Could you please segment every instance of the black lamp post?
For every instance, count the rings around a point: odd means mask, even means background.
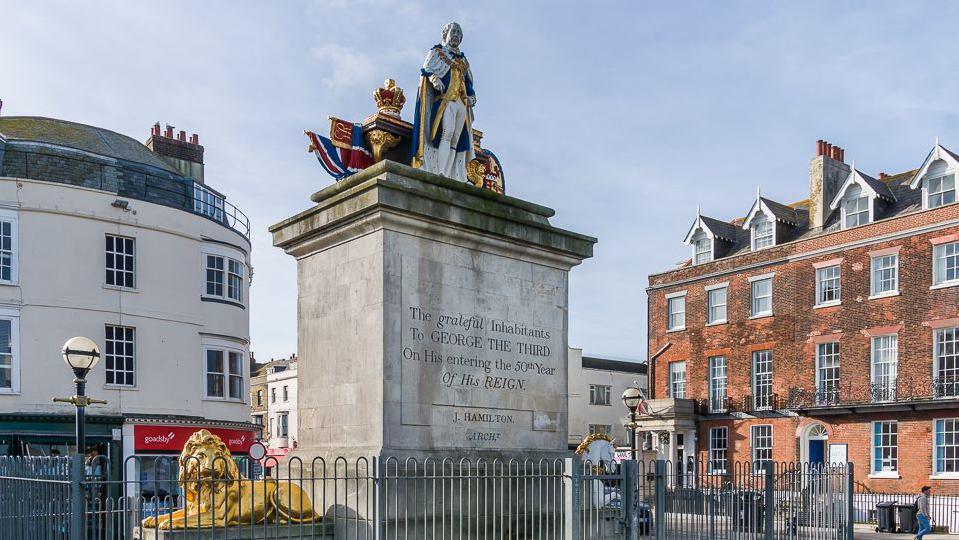
[[[85,337],[73,337],[65,343],[62,352],[63,361],[73,370],[75,377],[74,382],[76,386],[76,395],[69,398],[54,398],[53,402],[70,403],[76,407],[76,441],[77,453],[83,457],[85,450],[85,407],[92,404],[107,404],[105,400],[89,398],[85,395],[86,376],[89,372],[100,360],[100,352],[95,342]]]
[[[643,399],[642,391],[638,388],[634,387],[629,387],[622,393],[622,400],[624,404],[629,411],[630,415],[630,421],[627,425],[630,433],[630,439],[631,459],[635,461],[637,459],[636,438],[636,412]]]

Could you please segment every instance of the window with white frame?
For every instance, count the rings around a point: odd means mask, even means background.
[[[840,357],[839,342],[817,343],[816,356],[817,374],[817,404],[832,404],[837,403],[840,377]]]
[[[860,187],[858,185],[849,187],[846,193],[842,203],[843,228],[849,228],[869,223],[869,199],[868,195],[863,194]]]
[[[18,280],[18,224],[17,216],[15,212],[4,210],[0,210],[0,282],[7,283],[16,283]]]
[[[708,236],[703,235],[693,241],[694,247],[694,264],[703,264],[712,261],[712,241]]]
[[[942,176],[933,178],[928,178],[925,180],[927,192],[927,208],[934,208],[956,202],[956,195],[955,178],[954,173]]]
[[[935,419],[934,448],[934,474],[955,474],[959,473],[959,418]]]
[[[607,385],[590,385],[590,405],[601,405],[606,406],[610,405],[610,399],[611,387]]]
[[[726,473],[727,469],[728,443],[728,427],[715,427],[710,429],[709,434],[709,458],[708,471],[712,474],[719,474]]]
[[[288,413],[279,413],[277,416],[278,431],[277,436],[280,437],[287,437],[289,432],[288,429]]]
[[[752,281],[751,286],[751,316],[755,317],[759,316],[772,315],[772,277]]]
[[[952,242],[935,245],[933,249],[933,285],[941,285],[959,282],[959,242]]]
[[[195,208],[195,212],[213,219],[219,222],[223,222],[224,208],[224,199],[203,186],[199,184],[194,184]]]
[[[276,403],[277,399],[277,392],[275,387],[274,387],[270,389],[271,395],[271,403]]]
[[[764,472],[765,463],[772,460],[773,434],[773,425],[755,425],[751,427],[751,451],[753,467],[754,472]]]
[[[874,401],[890,401],[896,399],[898,352],[898,337],[895,333],[890,335],[874,336],[871,340],[871,361],[872,397]]]
[[[284,384],[283,389],[283,400],[284,402],[288,402],[289,398],[289,393],[288,386]]]
[[[768,410],[772,408],[773,366],[771,349],[752,352],[752,375],[753,405],[756,410]]]
[[[707,324],[714,324],[726,322],[727,318],[727,286],[711,288],[707,292]]]
[[[206,351],[206,367],[207,397],[235,400],[243,400],[244,377],[243,372],[243,354],[237,351],[222,348],[208,347]]]
[[[105,238],[105,259],[106,285],[127,288],[135,288],[135,239],[131,238],[107,234]]]
[[[242,303],[243,297],[243,285],[244,263],[235,259],[220,255],[205,254],[206,289],[205,296],[210,297],[215,297]]]
[[[227,294],[227,298],[239,302],[243,302],[243,286],[244,264],[238,260],[232,259],[228,259]]]
[[[841,298],[841,273],[839,264],[827,267],[816,269],[816,305],[825,305],[835,303],[839,303]]]
[[[127,326],[105,325],[105,349],[104,353],[105,373],[105,381],[107,385],[130,386],[135,386],[135,328]]]
[[[224,257],[213,255],[206,255],[206,295],[220,297],[224,297]]]
[[[0,393],[16,393],[20,391],[19,324],[19,316],[10,311],[4,310],[0,312]]]
[[[682,361],[680,362],[673,362],[669,364],[669,396],[676,399],[685,399],[686,393],[686,363]]]
[[[667,330],[679,330],[685,328],[685,295],[681,295],[667,298],[668,324]]]
[[[774,223],[763,216],[757,215],[751,226],[752,249],[757,250],[773,246],[774,244]]]
[[[881,255],[871,258],[871,295],[875,296],[880,295],[897,293],[898,289],[898,254]]]
[[[256,402],[257,406],[262,406],[263,402],[263,392],[261,389],[256,391]]]
[[[898,471],[898,423],[895,421],[878,421],[873,423],[873,452],[872,473],[885,473]]]
[[[934,336],[935,374],[934,387],[936,397],[950,397],[959,396],[959,326],[936,329]]]
[[[714,356],[709,358],[708,362],[709,366],[709,383],[710,391],[709,396],[710,412],[725,412],[727,406],[726,402],[727,392],[727,360],[725,356]]]

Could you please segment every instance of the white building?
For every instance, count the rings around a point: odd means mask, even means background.
[[[647,367],[645,363],[594,356],[584,356],[582,349],[570,348],[568,356],[569,368],[568,391],[568,442],[570,448],[575,448],[588,435],[595,432],[607,433],[613,437],[617,446],[629,446],[627,431],[623,426],[628,420],[628,412],[621,400],[622,393],[627,387],[635,386],[646,392],[647,386]]]
[[[256,432],[248,417],[250,248],[248,220],[203,181],[203,149],[195,135],[188,141],[183,131],[176,137],[169,126],[164,134],[156,124],[146,145],[108,130],[49,118],[1,117],[0,122],[0,454],[66,454],[74,449],[73,408],[51,402],[51,397],[73,395],[72,375],[59,357],[62,345],[70,336],[85,335],[98,343],[103,359],[88,376],[87,394],[110,403],[88,408],[88,443],[112,459],[115,469],[128,456],[176,455],[188,434],[201,427],[217,430],[235,452],[243,453]]]
[[[297,369],[298,361],[290,361],[283,369],[275,369],[267,374],[267,397],[268,401],[267,418],[267,432],[269,436],[269,447],[271,455],[283,455],[295,448],[298,435],[297,392]]]

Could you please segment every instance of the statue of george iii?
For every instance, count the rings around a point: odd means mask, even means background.
[[[421,71],[420,86],[416,102],[412,146],[413,155],[412,166],[458,180],[467,181],[466,164],[475,157],[472,139],[472,109],[476,101],[472,76],[468,62],[459,48],[463,36],[462,29],[458,23],[452,22],[443,27],[442,44],[436,45],[429,51]]]

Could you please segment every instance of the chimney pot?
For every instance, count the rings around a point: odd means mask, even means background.
[[[878,176],[880,180],[882,180],[890,176],[886,173],[884,172],[879,172]]]
[[[830,143],[826,142],[825,143],[825,150],[824,155],[831,158],[832,156],[832,151],[833,147]]]
[[[185,142],[186,140],[186,133],[184,130],[180,130],[177,138],[180,141]]]
[[[192,134],[190,138],[190,143],[197,145],[199,144],[198,135],[196,134]]]
[[[170,125],[166,125],[164,133],[164,137],[172,139],[174,137],[173,132],[174,127]]]
[[[824,142],[822,139],[818,139],[816,145],[817,145],[816,156],[822,156],[824,152]]]
[[[845,162],[845,150],[844,148],[840,148],[840,161]]]
[[[838,161],[840,152],[840,147],[836,146],[832,146],[832,153],[831,157],[834,159]]]

